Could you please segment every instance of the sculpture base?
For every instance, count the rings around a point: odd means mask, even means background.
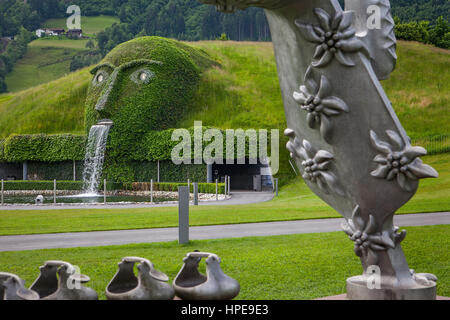
[[[417,283],[414,287],[408,288],[391,288],[371,289],[366,285],[368,284],[361,281],[362,277],[360,275],[347,279],[347,299],[352,300],[436,300],[436,283],[431,281],[429,285],[424,285]]]

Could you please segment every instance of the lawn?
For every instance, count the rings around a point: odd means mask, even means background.
[[[151,260],[157,269],[167,274],[172,282],[182,265],[182,260],[185,254],[197,249],[218,254],[222,259],[222,268],[225,273],[238,280],[241,285],[241,292],[237,299],[246,300],[270,299],[275,300],[292,300],[311,299],[345,293],[345,279],[351,276],[361,274],[362,270],[359,260],[353,253],[353,244],[342,231],[333,233],[307,234],[282,236],[196,241],[181,246],[174,242],[86,248],[44,250],[0,253],[0,271],[16,273],[30,285],[38,276],[40,266],[47,260],[64,260],[80,267],[82,273],[90,276],[91,281],[88,285],[98,292],[101,299],[105,298],[104,289],[117,270],[117,263],[125,256],[140,256]],[[410,267],[419,273],[426,272],[435,274],[439,278],[437,294],[446,296],[450,295],[450,274],[448,250],[442,250],[450,246],[450,226],[408,227],[408,235],[402,245]]]
[[[51,233],[115,230],[172,227],[178,226],[178,207],[161,207],[159,208],[122,209],[72,209],[27,211],[27,210],[10,211],[4,210],[0,212],[0,235],[34,234]],[[245,223],[329,218],[337,218],[341,216],[314,195],[300,179],[297,182],[287,185],[281,189],[278,199],[265,203],[234,206],[208,206],[190,207],[190,225],[195,226]],[[450,166],[450,154],[424,157],[425,162],[435,167],[441,174],[440,178],[422,181],[420,188],[416,196],[404,207],[399,210],[400,214],[429,212],[450,211]]]

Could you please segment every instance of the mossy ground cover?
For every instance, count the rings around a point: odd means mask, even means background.
[[[193,241],[186,245],[179,245],[175,242],[84,248],[43,250],[0,253],[0,267],[2,271],[15,273],[27,281],[28,286],[37,278],[40,266],[47,260],[55,259],[67,261],[79,266],[83,274],[87,274],[92,280],[88,285],[97,291],[101,299],[105,299],[104,292],[106,286],[117,270],[117,263],[125,256],[138,256],[150,259],[157,269],[167,274],[172,282],[182,265],[182,259],[186,253],[196,250],[217,253],[222,259],[222,267],[225,273],[238,280],[242,286],[238,299],[246,299],[292,300],[311,299],[345,293],[345,281],[348,277],[361,274],[362,270],[359,260],[353,252],[353,243],[341,232],[330,233],[308,234],[266,237],[253,237],[238,239],[227,239],[200,241]],[[437,290],[438,295],[450,296],[450,271],[448,263],[448,252],[442,248],[449,248],[450,239],[447,235],[450,231],[450,226],[407,227],[408,235],[402,245],[410,267],[419,273],[426,272],[435,274],[439,278]],[[204,262],[201,269],[204,273]]]
[[[119,209],[72,209],[27,211],[23,210],[14,211],[0,210],[0,235],[9,235],[74,232],[136,229],[170,227],[178,227],[178,207],[164,207],[162,208]],[[340,218],[341,216],[312,193],[300,179],[294,183],[288,184],[281,189],[279,197],[272,201],[263,203],[233,206],[208,206],[190,207],[190,226],[230,224],[329,218]],[[422,180],[418,193],[408,204],[399,210],[398,214],[450,211],[450,168],[448,164],[450,160],[450,154],[425,157],[424,161],[437,169],[441,175],[439,179]]]

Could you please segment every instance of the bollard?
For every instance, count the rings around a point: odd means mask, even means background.
[[[153,179],[151,179],[150,188],[150,195],[151,203],[153,203]]]
[[[160,183],[160,162],[158,159],[157,166],[157,182]]]
[[[54,179],[54,191],[53,189],[54,193],[53,191],[54,204],[56,204],[56,179]]]
[[[216,201],[218,201],[218,179],[216,179]]]
[[[225,176],[225,182],[224,180],[225,184],[225,190],[224,194],[226,197],[227,193],[228,187],[227,188],[228,182],[228,176]]]
[[[189,207],[190,195],[188,187],[178,187],[179,199],[179,244],[185,244],[189,243]]]
[[[107,186],[107,182],[105,178],[104,180],[104,203],[106,206],[107,201],[106,198]]]
[[[198,187],[198,183],[193,183],[194,200],[194,205],[197,206],[199,205],[199,200]]]
[[[278,178],[276,178],[275,181],[275,187],[276,193],[276,197],[278,197],[278,189],[279,191],[278,186]]]
[[[2,178],[1,183],[1,204],[3,207],[4,203],[4,181]]]

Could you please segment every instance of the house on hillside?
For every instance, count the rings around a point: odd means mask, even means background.
[[[46,33],[45,29],[37,29],[35,32],[37,37],[40,38],[46,35]]]
[[[75,38],[82,38],[83,34],[81,29],[69,29],[66,34],[67,37],[70,38],[74,39]]]
[[[35,32],[37,37],[42,38],[40,37],[47,36],[57,36],[65,34],[65,29],[53,28],[44,28],[42,29],[37,29]]]
[[[47,29],[47,34],[51,36],[56,36],[63,35],[65,33],[65,29],[53,28],[49,29]]]

